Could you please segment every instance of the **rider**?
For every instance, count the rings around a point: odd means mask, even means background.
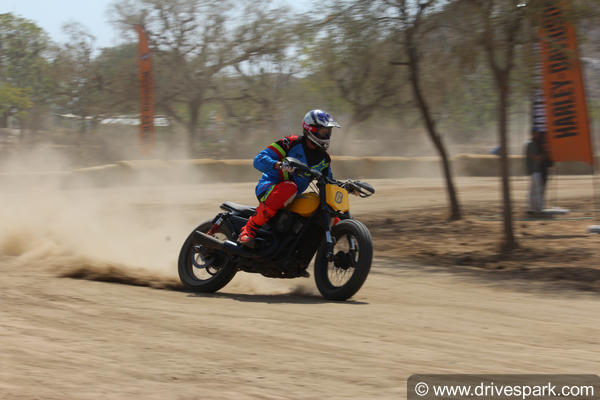
[[[258,229],[277,213],[279,209],[287,205],[294,199],[296,195],[304,192],[310,183],[310,179],[299,174],[293,174],[294,169],[284,162],[286,155],[295,158],[307,164],[310,168],[316,169],[331,178],[330,157],[326,151],[329,146],[332,127],[341,127],[328,112],[316,109],[308,112],[305,116],[303,122],[303,137],[291,135],[271,144],[254,158],[254,167],[263,173],[256,187],[256,193],[259,203],[255,213],[241,230],[238,240],[239,244],[248,245],[255,237]]]

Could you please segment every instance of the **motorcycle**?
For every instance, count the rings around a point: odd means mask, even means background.
[[[255,211],[254,207],[225,202],[219,207],[224,211],[194,229],[183,243],[178,260],[178,271],[181,282],[189,289],[196,292],[214,292],[221,289],[230,282],[238,271],[261,274],[271,278],[296,278],[309,276],[307,269],[314,256],[314,277],[317,288],[325,299],[342,301],[351,297],[361,288],[369,273],[372,261],[372,240],[368,229],[364,224],[352,218],[349,209],[349,193],[367,198],[376,192],[370,184],[356,180],[336,181],[296,159],[289,157],[283,161],[288,166],[296,169],[294,173],[302,174],[311,180],[310,191],[298,196],[259,229],[251,247],[240,245],[236,241],[242,228]]]

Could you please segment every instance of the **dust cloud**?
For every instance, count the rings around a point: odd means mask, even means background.
[[[5,157],[0,164],[0,200],[3,206],[0,210],[0,255],[12,257],[23,268],[51,269],[53,274],[63,277],[145,286],[159,289],[184,290],[177,276],[177,259],[181,245],[190,231],[202,222],[216,215],[219,203],[229,200],[254,205],[252,184],[241,184],[247,191],[248,197],[231,199],[227,184],[201,184],[202,178],[197,170],[180,166],[170,169],[164,167],[165,162],[146,160],[158,166],[133,175],[130,167],[123,169],[128,179],[114,179],[114,171],[111,176],[116,184],[90,179],[89,174],[73,174],[74,166],[58,149],[40,145],[26,152]],[[317,293],[295,281],[278,281],[241,272],[227,287],[226,292],[309,295]]]

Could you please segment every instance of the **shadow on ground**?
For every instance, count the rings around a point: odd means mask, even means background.
[[[295,303],[296,304],[329,304],[334,303],[360,305],[365,305],[370,303],[359,301],[350,300],[342,301],[335,301],[327,300],[320,296],[306,293],[299,293],[295,291],[291,291],[290,293],[284,294],[261,295],[253,294],[246,294],[219,292],[210,294],[194,293],[189,296],[199,297],[226,298],[242,302],[264,303],[273,304]]]
[[[301,287],[292,289],[288,293],[270,294],[245,294],[221,292],[213,293],[195,293],[184,287],[178,279],[158,275],[142,269],[134,269],[112,265],[101,266],[97,265],[85,265],[61,272],[58,277],[104,282],[166,290],[190,293],[190,297],[198,297],[227,298],[242,302],[248,302],[278,304],[283,303],[310,304],[324,304],[333,302],[305,290]],[[361,301],[346,300],[343,304],[369,304]]]

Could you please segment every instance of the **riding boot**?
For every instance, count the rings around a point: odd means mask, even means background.
[[[248,219],[248,221],[241,231],[238,239],[238,243],[248,246],[253,240],[256,236],[257,230],[276,214],[277,211],[267,207],[264,203],[260,203],[256,210],[255,214]]]

